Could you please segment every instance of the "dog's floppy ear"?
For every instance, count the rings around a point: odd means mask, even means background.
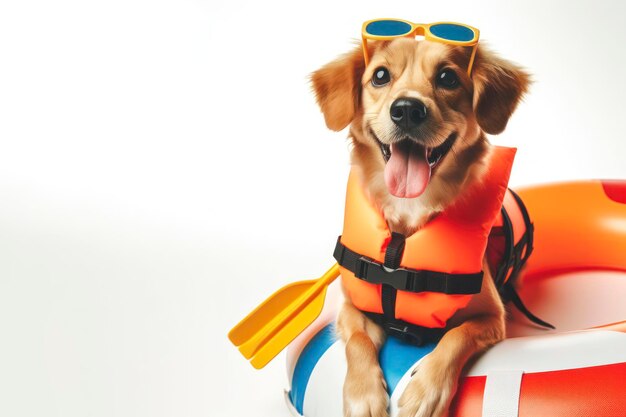
[[[530,76],[518,66],[499,57],[479,45],[472,71],[472,79],[474,83],[473,105],[475,114],[479,125],[487,134],[499,134],[504,130],[510,117],[530,84]]]
[[[352,120],[359,105],[361,90],[361,79],[365,66],[361,46],[320,68],[311,75],[311,80],[317,101],[324,116],[327,127],[332,130],[339,131],[345,128]]]

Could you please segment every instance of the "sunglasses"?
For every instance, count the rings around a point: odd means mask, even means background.
[[[478,29],[465,24],[449,22],[440,22],[428,24],[419,24],[399,19],[375,19],[364,22],[362,28],[362,41],[365,64],[369,65],[369,58],[367,48],[367,40],[389,40],[398,37],[407,37],[424,36],[425,40],[437,41],[448,44],[460,46],[473,46],[467,72],[470,76],[480,34]]]

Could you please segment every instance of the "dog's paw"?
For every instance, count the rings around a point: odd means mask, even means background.
[[[450,404],[456,390],[457,382],[455,378],[451,377],[445,369],[438,369],[432,362],[425,358],[412,377],[405,390],[398,401],[399,411],[399,417],[447,417]]]
[[[387,407],[389,398],[387,393],[386,386],[382,371],[379,367],[372,369],[357,371],[348,371],[344,385],[343,394],[343,403],[344,417],[388,417]]]

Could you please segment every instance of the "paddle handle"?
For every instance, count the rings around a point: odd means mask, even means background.
[[[315,285],[317,286],[317,285],[325,287],[329,285],[331,283],[340,275],[340,271],[339,266],[336,262],[330,269],[323,274]]]
[[[311,287],[309,291],[307,291],[303,297],[282,312],[281,315],[289,317],[296,313],[299,307],[309,303],[318,296],[320,292],[330,285],[340,274],[339,265],[336,263],[319,278],[315,282]]]

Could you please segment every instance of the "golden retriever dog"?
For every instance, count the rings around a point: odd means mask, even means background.
[[[481,179],[485,160],[492,148],[486,136],[502,132],[529,84],[529,75],[517,66],[496,56],[479,44],[471,76],[467,72],[471,49],[436,42],[400,38],[390,41],[369,42],[368,51],[371,58],[366,68],[360,47],[312,73],[312,85],[327,126],[334,131],[340,131],[349,126],[352,166],[361,172],[366,193],[374,206],[379,208],[391,230],[410,237],[435,215],[450,205],[464,188]],[[432,353],[423,359],[399,401],[400,417],[433,417],[446,416],[464,365],[475,354],[503,339],[505,335],[505,311],[485,262],[481,293],[475,295],[467,307],[458,311],[447,324],[447,330]],[[385,338],[384,330],[368,318],[347,299],[338,316],[337,330],[345,345],[347,368],[343,392],[345,417],[388,416],[388,396],[377,354]]]

